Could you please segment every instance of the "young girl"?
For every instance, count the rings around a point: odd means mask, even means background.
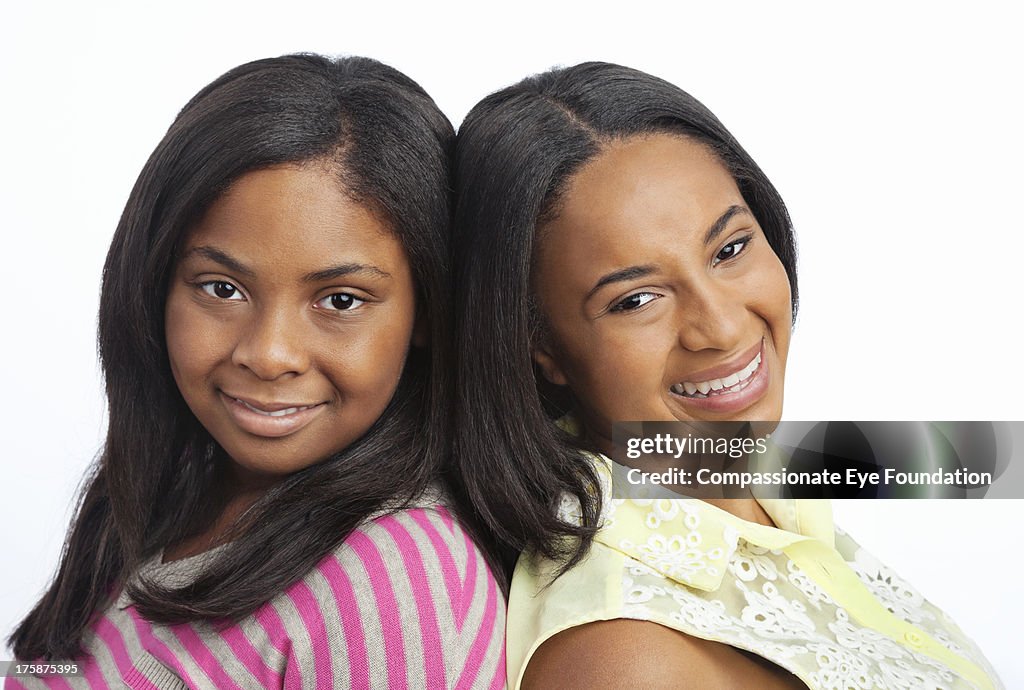
[[[371,59],[296,55],[242,64],[200,91],[182,110],[138,178],[113,240],[104,271],[98,334],[111,415],[107,440],[70,532],[56,580],[10,638],[19,660],[72,662],[78,674],[11,678],[6,687],[260,688],[283,687],[499,687],[504,683],[502,594],[478,547],[448,508],[438,479],[446,459],[448,412],[448,257],[450,124],[423,90],[406,76]]]
[[[601,62],[544,73],[491,95],[473,108],[460,129],[456,159],[456,345],[462,359],[457,387],[456,444],[461,480],[495,536],[513,549],[524,549],[511,584],[507,636],[509,683],[513,687],[834,688],[994,688],[1000,683],[980,652],[942,612],[833,525],[827,502],[741,499],[611,500],[609,492],[614,421],[779,421],[790,334],[797,303],[794,237],[786,207],[769,180],[712,113],[680,89],[641,72]],[[550,418],[569,410],[557,427]]]

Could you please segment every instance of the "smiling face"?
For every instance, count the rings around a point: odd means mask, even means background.
[[[263,486],[341,451],[363,435],[380,416],[396,390],[414,331],[415,305],[413,280],[403,247],[387,225],[341,190],[337,176],[319,164],[281,166],[244,174],[209,209],[187,237],[170,284],[165,313],[166,338],[171,368],[180,392],[197,419],[233,459],[239,480]]]
[[[618,421],[731,420],[779,420],[782,410],[784,374],[792,321],[788,276],[727,170],[706,146],[681,136],[659,134],[616,141],[574,175],[562,198],[557,218],[541,227],[532,278],[546,331],[534,348],[534,358],[547,380],[572,389],[588,437],[602,449],[611,448],[611,424]]]

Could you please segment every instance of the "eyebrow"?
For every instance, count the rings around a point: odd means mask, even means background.
[[[392,278],[391,274],[375,266],[357,263],[341,264],[305,274],[301,280],[308,283],[322,282],[357,273],[366,273],[385,278]],[[194,254],[200,255],[225,267],[234,272],[250,278],[255,277],[255,272],[243,263],[224,251],[211,246],[198,246],[189,250],[181,259],[185,260]]]
[[[210,246],[198,246],[190,249],[182,258],[183,261],[187,259],[194,254],[198,254],[227,268],[236,273],[249,277],[255,276],[254,271],[238,260],[221,250]]]
[[[604,286],[613,283],[631,280],[649,275],[655,273],[658,268],[654,265],[637,265],[615,271],[602,276],[587,294],[585,299],[588,299]]]
[[[703,241],[704,246],[711,244],[725,229],[729,221],[734,217],[741,214],[752,215],[748,208],[738,205],[732,205],[716,220],[708,230]]]
[[[375,266],[356,263],[346,263],[324,269],[306,274],[303,278],[303,282],[319,282],[331,280],[356,273],[366,273],[384,278],[392,278],[391,274]]]
[[[627,281],[646,276],[657,272],[657,266],[648,264],[633,266],[611,272],[601,277],[586,295],[587,300],[603,287],[611,283]],[[731,205],[712,225],[705,235],[703,242],[705,246],[711,244],[725,229],[731,219],[740,214],[753,215],[746,207],[738,205]]]

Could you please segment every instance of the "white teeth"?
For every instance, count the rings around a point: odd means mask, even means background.
[[[696,383],[684,382],[672,385],[670,389],[674,394],[698,397],[706,397],[710,391],[718,391],[735,392],[740,389],[740,384],[746,381],[758,368],[762,360],[760,351],[751,362],[742,369],[725,377]]]
[[[741,381],[749,377],[758,367],[761,361],[761,356],[759,352],[754,360],[745,368],[739,373],[739,377]]]
[[[260,415],[274,417],[281,417],[301,411],[309,409],[314,406],[292,407],[280,410],[270,411],[266,411],[255,407],[241,400],[235,399],[248,409]]]

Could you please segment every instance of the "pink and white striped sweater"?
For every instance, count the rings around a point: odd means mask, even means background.
[[[219,629],[203,622],[168,626],[151,624],[140,616],[124,593],[92,626],[82,642],[88,655],[78,661],[84,673],[78,677],[8,678],[5,688],[160,688],[215,688],[226,690],[285,688],[486,688],[503,688],[505,676],[504,638],[505,601],[479,549],[442,506],[410,509],[372,520],[353,532],[336,551],[322,560],[314,570],[238,624]],[[146,567],[150,578],[187,578],[202,556]]]

